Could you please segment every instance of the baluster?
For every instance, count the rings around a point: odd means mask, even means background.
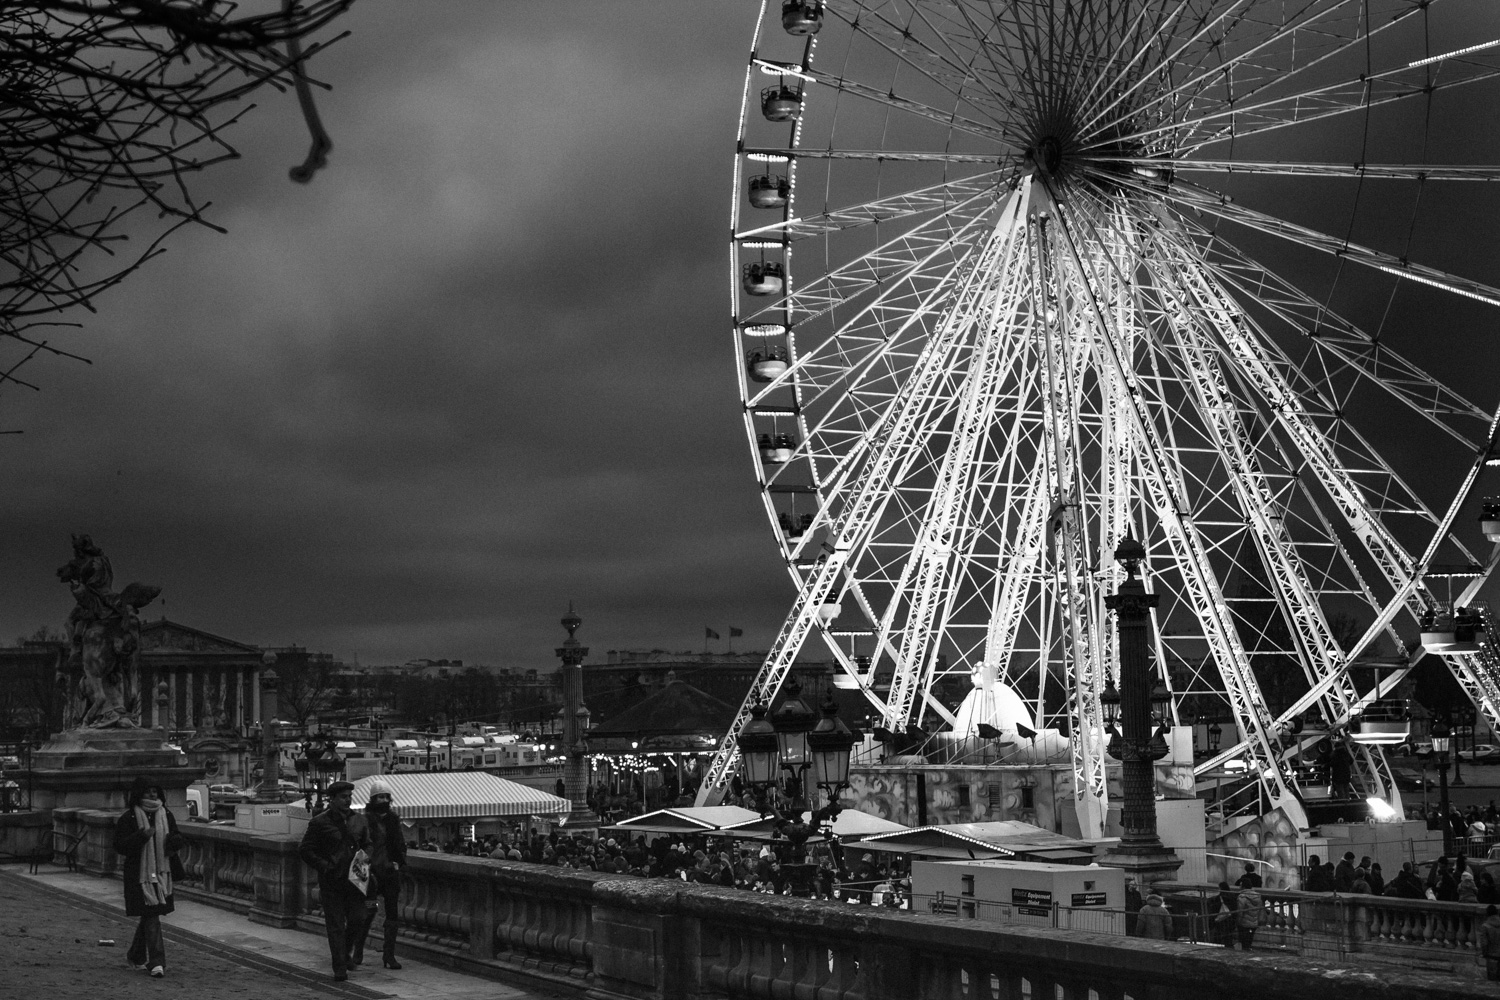
[[[779,939],[772,944],[772,948],[780,953],[780,968],[770,984],[770,994],[773,1000],[792,1000],[795,987],[801,977],[800,959],[804,950],[799,948],[791,940]]]
[[[748,994],[753,970],[754,959],[752,942],[745,934],[738,932],[726,932],[724,939],[725,947],[732,955],[733,959],[726,976],[727,993],[733,997]]]
[[[748,982],[748,994],[757,997],[770,997],[770,983],[780,972],[780,952],[779,943],[768,941],[762,936],[758,935],[750,940],[749,947],[751,958],[751,971]]]

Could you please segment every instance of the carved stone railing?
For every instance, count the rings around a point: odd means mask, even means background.
[[[1484,905],[1414,900],[1360,894],[1316,893],[1262,889],[1263,921],[1255,939],[1258,944],[1282,947],[1313,959],[1337,959],[1359,954],[1376,960],[1444,962],[1457,972],[1478,975],[1478,932],[1485,919]],[[1166,891],[1184,905],[1195,897],[1216,908],[1219,890],[1203,886],[1159,882],[1157,889]]]
[[[1479,930],[1485,919],[1485,907],[1481,905],[1365,896],[1350,896],[1353,925],[1353,937],[1360,950],[1391,952],[1395,948],[1407,955],[1421,952],[1460,953],[1472,959],[1478,954]]]
[[[402,872],[400,947],[408,954],[495,978],[607,1000],[1014,1000],[1021,998],[1215,1000],[1253,996],[1260,1000],[1454,1000],[1468,991],[1434,984],[1430,973],[1383,967],[1379,976],[1359,975],[1302,957],[1278,956],[1274,977],[1236,953],[1187,945],[773,896],[738,890],[412,851]],[[185,823],[187,876],[177,890],[186,896],[247,913],[251,919],[318,930],[315,884],[297,856],[297,838]],[[1272,927],[1307,941],[1337,925],[1352,947],[1403,948],[1415,925],[1405,909],[1299,893],[1269,893]],[[1472,948],[1473,923],[1449,924],[1446,909],[1435,930],[1422,930],[1422,949]],[[112,838],[113,816],[77,811],[58,818],[97,846],[106,829]]]

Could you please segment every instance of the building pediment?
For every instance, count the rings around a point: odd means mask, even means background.
[[[152,622],[144,623],[141,628],[141,649],[143,653],[160,652],[190,652],[253,655],[261,653],[260,648],[218,636],[162,618]]]

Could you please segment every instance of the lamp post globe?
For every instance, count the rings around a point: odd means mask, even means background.
[[[830,692],[822,707],[822,717],[807,737],[808,750],[811,758],[811,772],[814,785],[829,792],[830,805],[836,804],[839,790],[848,784],[852,749],[857,739],[838,716],[838,705]]]
[[[777,739],[783,768],[800,770],[808,764],[808,750],[807,737],[817,723],[818,715],[801,697],[801,684],[794,674],[787,684],[788,697],[773,714],[771,720]]]

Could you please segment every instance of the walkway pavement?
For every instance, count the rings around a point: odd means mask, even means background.
[[[321,934],[262,926],[232,912],[177,898],[175,912],[163,920],[167,951],[167,974],[161,981],[128,969],[125,957],[137,921],[125,916],[120,881],[46,866],[34,877],[22,865],[0,866],[0,983],[18,987],[35,1000],[156,1000],[167,995],[193,1000],[324,1000],[329,995],[367,1000],[559,1000],[561,995],[527,990],[400,956],[403,970],[384,970],[377,952],[344,983],[332,982],[326,940]],[[113,940],[113,946],[101,946],[100,940]]]

